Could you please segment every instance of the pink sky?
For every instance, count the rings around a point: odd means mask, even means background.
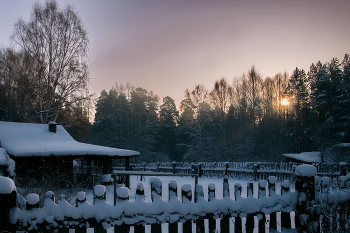
[[[108,90],[116,83],[125,84],[129,82],[136,87],[142,87],[159,95],[160,99],[168,95],[176,100],[177,106],[183,98],[186,88],[193,89],[196,84],[204,84],[210,91],[216,80],[225,77],[229,82],[247,72],[253,63],[263,77],[273,76],[279,72],[287,72],[291,74],[295,67],[308,71],[310,65],[318,61],[325,63],[336,57],[341,60],[345,53],[350,53],[350,29],[349,25],[350,19],[350,1],[346,0],[325,1],[321,0],[248,0],[227,0],[220,1],[202,0],[58,0],[60,7],[68,3],[73,5],[80,15],[90,38],[89,53],[89,61],[91,80],[89,91],[98,95],[102,89]],[[28,20],[34,0],[18,1],[0,0],[0,47],[10,46],[10,37],[14,24],[20,17]]]

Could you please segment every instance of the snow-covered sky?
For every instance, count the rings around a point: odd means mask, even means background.
[[[350,20],[350,1],[346,0],[298,0],[292,1],[282,0],[222,0],[218,1],[206,0],[80,0],[57,0],[61,6],[72,4],[79,13],[90,38],[89,53],[89,62],[91,78],[90,91],[98,95],[103,88],[108,90],[117,82],[123,84],[129,82],[137,87],[142,87],[149,91],[154,91],[161,98],[169,96],[176,100],[177,105],[183,99],[186,88],[193,89],[196,84],[203,84],[211,91],[215,81],[223,77],[230,81],[246,72],[254,64],[263,77],[273,76],[277,73],[287,71],[290,75],[296,67],[308,70],[312,62],[328,62],[334,57],[343,58],[344,54],[350,52],[350,28],[348,24]],[[10,46],[9,36],[12,32],[14,23],[20,18],[28,19],[35,0],[0,0],[0,47]]]

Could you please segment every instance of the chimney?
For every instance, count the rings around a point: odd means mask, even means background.
[[[56,133],[57,123],[53,121],[51,121],[47,124],[49,125],[49,131],[55,133]]]

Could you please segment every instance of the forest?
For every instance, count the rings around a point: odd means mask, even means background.
[[[136,88],[129,84],[125,85],[117,84],[107,92],[103,90],[97,100],[94,121],[91,127],[88,142],[101,145],[132,149],[140,151],[142,155],[139,160],[143,162],[159,161],[283,161],[282,153],[298,153],[308,151],[323,151],[338,143],[349,142],[350,116],[349,92],[350,84],[350,57],[346,54],[341,62],[335,57],[329,62],[311,64],[309,71],[296,68],[290,77],[287,73],[280,73],[272,77],[262,77],[253,66],[242,76],[230,81],[224,78],[216,81],[211,90],[199,84],[191,90],[186,90],[185,95],[179,106],[175,106],[175,102],[170,96],[164,97],[160,104],[157,95],[142,88]]]
[[[318,62],[311,64],[309,70],[295,68],[291,75],[281,72],[272,77],[263,77],[253,65],[243,76],[228,80],[225,76],[214,82],[211,88],[198,83],[193,89],[184,90],[184,98],[177,107],[170,95],[160,100],[156,93],[129,83],[120,85],[116,76],[116,85],[109,90],[102,90],[98,96],[89,94],[88,85],[89,80],[88,57],[87,53],[89,40],[78,13],[71,7],[59,8],[56,1],[52,0],[42,4],[35,4],[29,21],[20,20],[15,24],[11,40],[13,47],[0,49],[0,120],[5,121],[43,123],[54,121],[64,126],[77,141],[107,146],[136,150],[142,153],[134,162],[194,161],[283,161],[282,153],[296,153],[315,150],[323,152],[336,143],[350,143],[350,57],[346,53],[343,59],[333,58],[328,62]]]

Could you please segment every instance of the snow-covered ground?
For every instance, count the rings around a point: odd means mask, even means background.
[[[177,180],[177,187],[178,195],[181,201],[181,189],[182,185],[186,184],[190,184],[193,192],[195,185],[195,180],[193,177],[189,177],[163,176],[165,177],[160,177],[162,181],[162,197],[164,200],[168,200],[168,185],[171,180]],[[215,184],[216,190],[215,197],[220,200],[223,196],[223,178],[209,178],[203,177],[198,179],[198,184],[203,185],[204,197],[207,201],[208,195],[208,187],[211,183]],[[237,183],[241,184],[242,188],[242,196],[245,197],[247,196],[246,189],[247,191],[247,183],[251,181],[254,185],[254,197],[257,198],[258,192],[258,182],[255,181],[237,180],[229,178],[230,192],[230,196],[233,200],[234,189],[234,185]],[[151,202],[151,192],[149,182],[151,176],[146,176],[141,179],[144,185],[145,197],[145,202]],[[130,181],[131,190],[130,193],[130,200],[133,201],[135,200],[136,186],[141,181],[139,176],[131,176]],[[114,200],[113,193],[113,185],[109,186],[106,186],[107,194],[106,196],[107,202],[113,205]],[[92,191],[87,193],[87,201],[93,204],[93,196]],[[280,182],[278,182],[276,189],[277,193],[279,193],[280,187]],[[146,233],[150,233],[150,226],[146,226]],[[93,229],[89,229],[88,233],[89,232],[93,232]],[[109,232],[113,232],[113,228],[108,231]],[[179,226],[179,233],[182,231]],[[133,233],[133,228],[131,228],[131,233]],[[243,226],[245,220],[243,218]],[[267,220],[270,218],[267,216]],[[257,226],[257,220],[255,224]],[[294,190],[294,188],[291,189]]]

